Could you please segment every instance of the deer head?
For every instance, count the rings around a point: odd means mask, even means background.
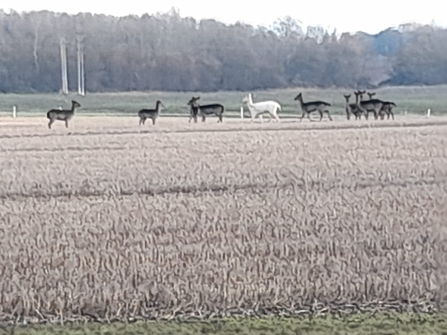
[[[196,103],[200,98],[200,96],[196,98],[194,97],[191,98],[189,102],[188,100],[187,106],[188,105],[192,106],[196,104]]]
[[[157,100],[156,103],[157,106],[160,105],[164,108],[166,108],[164,104],[159,100]]]

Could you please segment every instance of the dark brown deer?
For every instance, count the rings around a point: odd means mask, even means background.
[[[156,122],[156,120],[159,116],[161,111],[161,107],[165,107],[163,103],[159,100],[157,100],[155,109],[143,109],[138,112],[138,114],[140,118],[139,125],[143,124],[144,126],[146,119],[151,119],[154,126]]]
[[[394,113],[392,112],[392,108],[396,106],[394,102],[385,101],[384,104],[379,112],[379,116],[381,120],[383,120],[385,116],[385,114],[387,115],[387,119],[389,119],[391,114],[393,121],[394,119]],[[367,92],[367,94],[371,100],[373,96],[377,95],[376,94],[375,92]]]
[[[306,104],[303,100],[302,93],[300,93],[295,97],[294,101],[298,100],[300,103],[302,114],[300,121],[301,122],[303,118],[306,114],[310,121],[310,113],[315,112],[313,111],[318,111],[320,115],[320,121],[322,120],[323,114],[323,113],[327,113],[328,117],[330,121],[333,121],[331,117],[328,109],[326,109],[327,106],[331,106],[332,105],[328,103],[323,101],[316,101],[306,102]]]
[[[390,119],[390,115],[394,121],[394,114],[392,110],[394,106],[395,108],[396,106],[397,105],[393,102],[386,101],[382,108],[380,112],[380,116],[381,120],[383,120],[385,116],[385,114],[387,115],[387,119]]]
[[[354,115],[356,120],[359,119],[361,119],[362,112],[359,108],[358,106],[359,94],[358,92],[354,92],[354,93],[356,96],[356,102],[350,104],[349,101],[351,94],[344,94],[344,97],[346,101],[345,109],[346,111],[348,121],[350,119],[350,115],[353,114]]]
[[[368,116],[370,112],[373,112],[376,120],[378,119],[378,116],[382,108],[385,103],[384,101],[377,99],[363,100],[363,96],[365,93],[365,91],[357,91],[358,94],[360,94],[360,101],[356,104],[359,108],[365,115],[366,120],[368,120]]]
[[[198,115],[202,116],[202,122],[205,122],[207,116],[214,114],[218,117],[218,123],[223,121],[223,114],[225,110],[224,106],[216,103],[214,104],[200,105],[196,102],[201,98],[199,97],[192,97],[187,103],[190,107],[190,116],[189,123],[193,117],[196,124]]]
[[[69,120],[71,120],[75,114],[75,109],[81,107],[81,106],[78,102],[74,101],[72,101],[72,107],[70,110],[66,110],[52,109],[47,112],[47,118],[50,120],[48,124],[50,130],[52,125],[56,120],[65,121],[65,125],[67,129]]]

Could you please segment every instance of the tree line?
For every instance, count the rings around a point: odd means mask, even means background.
[[[434,85],[447,83],[447,30],[427,25],[421,26],[403,26],[398,29],[388,29],[376,35],[362,33],[337,35],[316,27],[309,27],[305,33],[299,22],[288,17],[278,20],[269,28],[253,26],[241,23],[227,25],[215,20],[196,20],[190,17],[181,17],[176,10],[152,15],[117,17],[84,13],[72,15],[44,11],[24,13],[0,11],[0,91],[5,92],[58,92],[61,88],[61,62],[59,44],[61,38],[65,38],[67,43],[69,90],[77,90],[76,40],[79,35],[84,39],[86,86],[88,92],[146,90],[186,91],[249,90],[296,86],[313,87],[375,88],[384,85]]]

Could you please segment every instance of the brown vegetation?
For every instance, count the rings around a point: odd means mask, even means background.
[[[0,275],[0,319],[29,321],[91,318],[108,319],[194,317],[235,314],[291,314],[370,309],[411,308],[422,311],[440,308],[446,284],[445,229],[447,187],[446,152],[447,128],[445,121],[433,119],[423,127],[423,120],[368,123],[364,122],[280,123],[249,124],[234,120],[219,124],[188,124],[186,119],[161,118],[156,127],[140,130],[136,118],[116,118],[105,121],[78,117],[69,131],[59,124],[51,132],[45,126],[45,120],[28,120],[0,126]]]
[[[60,38],[65,38],[67,43],[67,61],[70,91],[76,91],[77,39],[84,40],[86,87],[87,92],[154,91],[232,91],[295,87],[349,87],[355,89],[392,85],[432,85],[447,84],[446,66],[447,62],[447,29],[429,25],[404,25],[372,35],[361,32],[339,35],[319,27],[309,27],[304,32],[300,22],[289,17],[278,19],[271,28],[255,27],[242,23],[227,25],[212,19],[202,20],[180,16],[179,11],[150,15],[118,17],[80,13],[73,15],[44,11],[19,14],[13,11],[7,13],[0,9],[0,92],[28,93],[35,92],[56,92],[61,89]],[[305,13],[293,13],[299,16]]]

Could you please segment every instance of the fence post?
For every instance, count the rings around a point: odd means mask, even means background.
[[[430,118],[431,113],[431,109],[429,108],[427,109],[427,113],[426,117],[429,118]]]
[[[17,109],[15,104],[14,106],[13,104],[13,109],[12,114],[13,118],[16,118]]]
[[[240,116],[242,120],[244,117],[244,110],[242,105],[240,108]]]

